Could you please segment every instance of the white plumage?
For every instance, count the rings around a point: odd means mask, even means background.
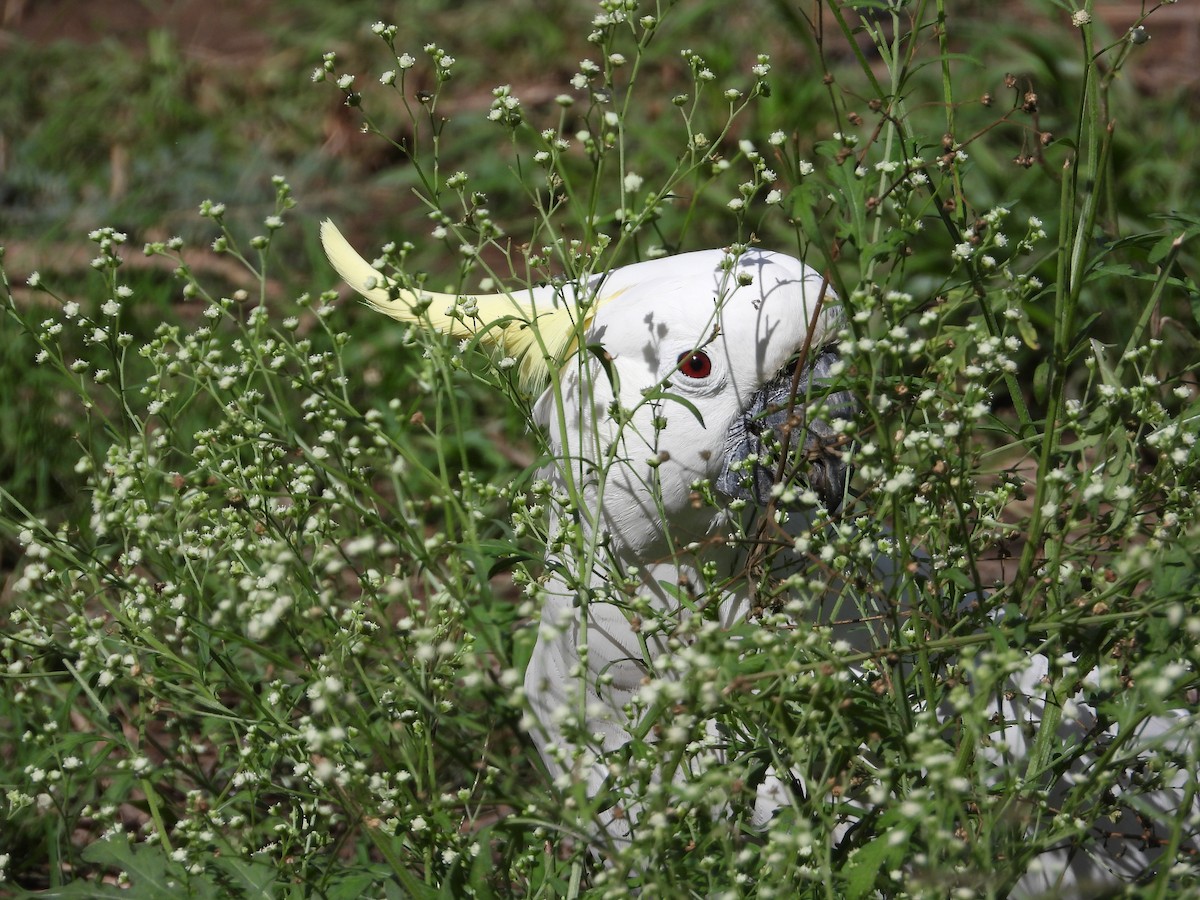
[[[702,596],[707,588],[701,565],[731,584],[721,598],[720,623],[730,626],[747,616],[752,587],[735,576],[746,566],[745,550],[724,537],[738,522],[735,499],[762,504],[769,496],[776,466],[753,462],[775,435],[816,462],[800,472],[832,507],[839,501],[846,474],[838,455],[833,417],[849,403],[844,394],[830,397],[824,419],[792,417],[790,407],[805,409],[804,392],[831,375],[831,358],[821,352],[837,335],[838,311],[817,273],[787,255],[751,249],[734,258],[722,250],[704,251],[630,265],[571,285],[470,298],[471,316],[447,314],[462,299],[399,289],[358,256],[328,222],[321,231],[331,261],[351,286],[388,315],[460,336],[475,335],[520,359],[523,385],[550,384],[533,407],[557,462],[546,474],[559,493],[581,498],[574,510],[553,512],[550,533],[576,532],[548,556],[540,631],[524,684],[537,721],[530,732],[549,770],[560,780],[581,779],[592,796],[601,791],[608,772],[603,756],[625,745],[641,723],[629,714],[631,700],[656,676],[656,662],[667,650],[664,635],[643,635],[626,609],[605,599],[615,573],[632,582],[660,615],[688,616],[668,586],[687,584]],[[1112,830],[1138,836],[1052,850],[1018,884],[1019,895],[1064,891],[1082,896],[1100,885],[1137,877],[1152,865],[1158,849],[1140,836],[1148,821],[1161,830],[1174,819],[1198,818],[1185,772],[1140,797],[1141,819],[1130,811]],[[1146,719],[1134,735],[1094,727],[1097,713],[1080,695],[1055,722],[1064,748],[1079,747],[1073,771],[1085,772],[1113,744],[1136,742],[1150,758],[1158,751],[1194,754],[1190,716],[1174,712]],[[994,740],[979,753],[998,765],[1029,753],[1029,738],[1046,716],[1042,683],[1049,661],[1035,654],[994,702]],[[760,825],[788,800],[788,785],[770,773],[759,786],[754,818]],[[621,798],[620,814],[607,813],[600,826],[617,845],[636,827],[637,798]],[[697,502],[696,484],[714,485],[725,504],[715,507]],[[861,646],[871,644],[871,635],[863,628],[846,636]],[[583,733],[593,736],[586,749],[566,737]],[[879,577],[890,578],[888,559],[879,559]],[[787,399],[798,383],[799,400]]]

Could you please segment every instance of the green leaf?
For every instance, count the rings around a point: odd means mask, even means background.
[[[325,896],[330,900],[352,900],[365,895],[377,879],[376,875],[370,872],[355,872],[339,879],[325,889]]]
[[[1155,264],[1163,260],[1176,248],[1188,240],[1200,233],[1200,226],[1193,226],[1185,230],[1182,234],[1174,235],[1169,234],[1164,236],[1154,247],[1150,252],[1147,258],[1150,263]]]
[[[1035,370],[1033,378],[1033,388],[1035,400],[1039,404],[1044,404],[1048,395],[1050,371],[1049,360],[1042,360],[1038,365]]]
[[[114,838],[93,843],[83,851],[82,856],[85,861],[100,866],[107,866],[127,873],[134,889],[141,896],[160,896],[167,897],[180,892],[181,885],[176,877],[168,876],[167,871],[168,861],[162,848],[143,845],[135,845],[122,838]]]
[[[1090,343],[1103,383],[1118,389],[1121,385],[1119,377],[1116,373],[1107,359],[1105,346],[1099,341],[1091,338]]]
[[[587,351],[593,355],[600,363],[603,368],[615,395],[619,395],[619,385],[617,371],[613,364],[613,357],[601,344],[595,343],[588,343],[586,346]]]
[[[1021,337],[1026,346],[1034,350],[1039,349],[1040,345],[1036,328],[1028,317],[1021,315],[1016,321],[1017,327]]]
[[[1194,599],[1198,573],[1198,564],[1193,548],[1176,544],[1167,549],[1156,562],[1151,571],[1151,593],[1156,597],[1162,599],[1176,598],[1189,601]]]
[[[892,842],[892,838],[895,833],[889,829],[885,829],[866,844],[852,853],[844,869],[846,882],[845,896],[850,900],[861,900],[874,894],[876,881],[880,873],[888,871],[900,861],[909,843],[907,833],[903,840]]]
[[[459,543],[455,545],[457,551],[468,557],[476,566],[476,572],[486,572],[488,579],[499,573],[509,571],[519,564],[527,562],[542,562],[542,555],[532,554],[506,541],[494,540],[482,540],[468,543]]]
[[[705,423],[699,409],[690,401],[680,395],[668,392],[661,389],[658,389],[648,392],[644,395],[647,400],[668,400],[680,404],[692,414],[700,425],[704,427]]]
[[[214,859],[214,864],[229,877],[229,887],[237,892],[236,896],[250,900],[254,898],[274,898],[276,894],[275,886],[278,878],[278,871],[274,867],[261,862],[253,862],[229,856],[222,856]]]

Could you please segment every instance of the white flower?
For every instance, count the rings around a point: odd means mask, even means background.
[[[772,205],[780,203],[782,199],[782,193],[778,190],[771,190],[766,196],[765,201],[768,205]]]
[[[1072,13],[1071,20],[1072,24],[1076,27],[1081,27],[1090,23],[1091,21],[1091,14],[1085,9],[1081,9]]]

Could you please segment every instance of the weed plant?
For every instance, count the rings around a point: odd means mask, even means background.
[[[1162,857],[1139,891],[1164,898],[1197,888],[1195,740],[1109,741],[1082,772],[1056,728],[1085,701],[1115,735],[1187,706],[1199,687],[1197,573],[1196,214],[1134,203],[1116,160],[1139,140],[1123,134],[1121,70],[1155,27],[1151,8],[1108,37],[1087,5],[1043,4],[1078,77],[1044,82],[964,58],[970,37],[943,2],[772,4],[774,22],[815,54],[811,72],[779,72],[768,54],[679,41],[690,5],[603,0],[586,37],[594,48],[552,105],[529,110],[510,86],[495,88],[489,118],[508,151],[503,214],[467,170],[447,167],[457,128],[439,112],[455,91],[455,51],[375,25],[392,61],[384,73],[354,77],[328,52],[313,79],[333,84],[369,131],[387,137],[395,115],[428,230],[381,247],[381,266],[401,282],[464,294],[564,281],[712,241],[790,251],[825,273],[845,313],[836,390],[852,390],[860,410],[845,427],[855,472],[851,496],[833,513],[790,482],[730,540],[761,541],[752,617],[728,628],[708,616],[670,617],[632,597],[628,609],[674,651],[639,697],[644,732],[612,760],[614,797],[637,797],[642,812],[627,846],[608,843],[596,824],[613,800],[547,777],[524,732],[534,725],[520,683],[533,643],[547,551],[603,561],[602,534],[547,528],[552,512],[588,515],[577,496],[555,491],[538,465],[552,465],[517,360],[392,322],[376,356],[359,349],[337,290],[313,290],[286,302],[267,298],[280,233],[317,225],[297,218],[288,181],[273,179],[276,208],[252,237],[229,225],[224,203],[200,205],[216,251],[244,266],[260,289],[223,292],[188,268],[178,239],[146,243],[145,254],[170,259],[190,318],[138,323],[158,301],[138,296],[125,274],[131,239],[113,227],[93,231],[98,299],[90,304],[34,273],[24,294],[5,279],[5,345],[69,432],[83,506],[41,510],[7,487],[0,492],[0,526],[24,551],[2,594],[0,874],[9,888],[52,896],[628,896],[1005,896],[1047,847],[1103,843],[1118,774]],[[993,703],[1038,658],[1044,723],[1013,758],[991,743]],[[801,773],[783,809],[761,829],[750,825],[751,789],[767,767]],[[790,115],[798,81],[819,85],[824,111],[813,125]],[[811,523],[763,541],[788,506],[811,509]],[[441,245],[445,266],[432,275],[415,268],[420,245]],[[842,638],[846,625],[870,621],[875,643],[866,651]],[[1156,810],[1153,791],[1183,779],[1184,803]],[[819,619],[815,598],[841,597],[838,621]],[[589,360],[589,348],[554,363],[567,373]],[[692,602],[716,609],[724,585]],[[726,502],[702,482],[697,502]],[[371,389],[385,367],[392,397]]]

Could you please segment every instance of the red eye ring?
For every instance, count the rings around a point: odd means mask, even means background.
[[[707,353],[701,350],[697,350],[680,354],[677,359],[677,368],[685,376],[694,379],[704,379],[710,376],[712,372],[712,362]]]

